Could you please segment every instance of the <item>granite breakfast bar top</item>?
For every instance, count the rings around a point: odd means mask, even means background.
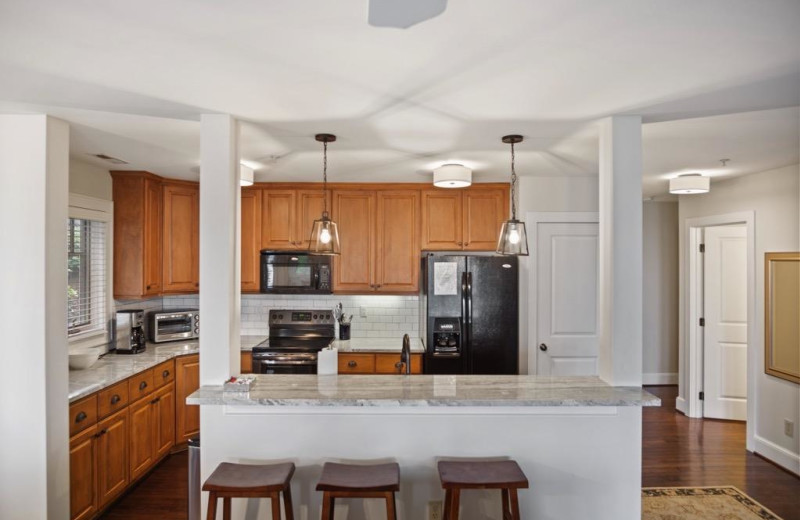
[[[448,375],[256,375],[254,384],[250,391],[242,393],[223,392],[222,386],[203,386],[187,398],[187,404],[207,405],[287,407],[531,407],[660,406],[660,400],[639,387],[612,387],[596,377],[502,376]]]
[[[112,352],[103,356],[90,368],[83,370],[69,370],[69,378],[68,397],[70,403],[103,389],[136,374],[149,369],[163,362],[173,358],[185,355],[195,354],[199,352],[199,342],[195,340],[189,340],[157,344],[148,342],[146,350],[138,354],[119,354]],[[241,351],[248,351],[267,337],[265,336],[241,336]]]

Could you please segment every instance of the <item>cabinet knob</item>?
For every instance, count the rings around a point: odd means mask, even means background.
[[[151,288],[150,284],[149,286],[148,284],[146,287],[146,290],[150,290]]]
[[[139,386],[139,387],[140,390],[144,390],[148,385],[147,386],[147,382],[143,381],[142,381]]]
[[[95,435],[95,438],[97,438],[107,433],[109,431],[105,428],[101,430]]]
[[[405,364],[401,361],[399,361],[395,363],[394,367],[401,370],[404,365]]]
[[[121,399],[121,398],[118,394],[114,394],[116,395],[113,395],[110,401],[112,405],[117,404]]]
[[[164,370],[162,374],[162,377],[165,378],[169,377],[170,373],[170,371],[168,370]]]
[[[199,287],[199,282],[195,282],[194,286],[197,287]]]
[[[458,242],[457,243],[458,246],[463,246],[463,242],[460,241]]]
[[[154,399],[149,403],[153,404],[158,403],[160,401],[161,397],[158,397]]]
[[[84,412],[82,411],[78,413],[75,419],[75,423],[79,423],[87,419],[87,414]]]
[[[353,360],[352,360],[348,362],[348,367],[353,368],[357,366],[357,362]]]

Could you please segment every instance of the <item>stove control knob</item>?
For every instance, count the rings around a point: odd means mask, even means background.
[[[277,316],[276,314],[272,314],[272,318],[274,321],[277,317]]]
[[[281,314],[279,314],[278,317],[279,320],[283,320],[283,315]]]
[[[317,320],[318,319],[318,315],[316,314],[314,314],[313,317],[314,320]]]
[[[331,315],[329,314],[327,314],[326,317],[326,319],[330,320],[331,319]]]

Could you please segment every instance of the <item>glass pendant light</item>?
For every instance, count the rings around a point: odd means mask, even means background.
[[[323,144],[323,212],[321,218],[314,221],[309,242],[309,253],[317,255],[340,255],[340,245],[337,224],[331,219],[327,210],[327,143],[336,141],[336,136],[331,134],[316,134],[315,139]]]
[[[516,194],[517,176],[515,170],[515,159],[514,144],[522,142],[523,138],[521,135],[507,135],[502,138],[503,142],[511,145],[511,218],[503,223],[497,245],[496,252],[505,255],[528,256],[529,253],[528,248],[526,228],[524,222],[517,220],[516,215]]]

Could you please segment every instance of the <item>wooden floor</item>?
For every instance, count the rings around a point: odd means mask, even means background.
[[[800,479],[753,455],[745,450],[745,423],[689,419],[674,410],[677,387],[647,387],[647,389],[662,398],[663,407],[643,409],[643,487],[734,485],[786,520],[800,520]],[[187,453],[183,452],[171,456],[103,516],[104,520],[137,520],[142,519],[185,520],[187,505]]]

